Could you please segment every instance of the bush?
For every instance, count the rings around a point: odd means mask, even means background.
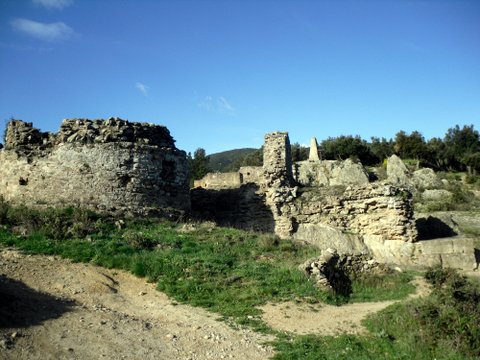
[[[392,345],[397,348],[395,352],[410,352],[414,349],[420,350],[416,353],[409,355],[418,358],[436,358],[447,359],[480,358],[480,329],[478,325],[480,321],[480,285],[460,274],[455,270],[436,267],[428,270],[425,275],[426,280],[433,286],[432,292],[428,297],[417,299],[405,304],[398,304],[384,310],[368,319],[366,323],[372,333],[385,333],[387,338],[393,339]]]
[[[123,233],[122,237],[129,246],[131,246],[136,249],[152,249],[156,244],[156,242],[152,239],[148,237],[142,232],[134,230],[127,230]]]
[[[36,233],[44,236],[50,239],[58,240],[72,238],[84,238],[85,236],[103,231],[108,227],[112,227],[112,221],[89,210],[78,208],[67,208],[59,209],[49,208],[42,210],[28,208],[24,206],[12,206],[0,197],[0,224],[17,234],[25,236]]]

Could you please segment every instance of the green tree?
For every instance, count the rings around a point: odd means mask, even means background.
[[[427,148],[425,140],[422,134],[418,131],[414,131],[409,135],[404,132],[405,131],[401,131],[396,134],[394,147],[395,153],[404,159],[413,159],[417,160],[417,167],[418,169],[421,160],[426,158],[427,154]]]
[[[295,143],[291,145],[291,148],[292,162],[296,162],[300,161],[307,160],[309,155],[309,148],[301,146],[299,143]]]
[[[432,167],[436,169],[441,170],[446,169],[448,164],[448,160],[446,156],[446,148],[445,144],[442,139],[435,137],[431,139],[426,143],[426,162]]]
[[[388,140],[385,138],[371,137],[371,141],[369,145],[371,153],[376,157],[377,163],[380,162],[389,157],[394,153],[394,144],[392,140]]]
[[[472,153],[468,154],[462,158],[462,162],[467,168],[469,175],[478,175],[476,174],[480,172],[480,152],[474,152],[476,153]]]
[[[193,181],[203,178],[205,175],[211,171],[208,165],[209,157],[205,155],[207,154],[203,148],[197,148],[194,153],[194,157],[192,158],[190,153],[188,157],[190,173],[190,185],[193,186]]]
[[[480,137],[479,132],[475,130],[473,125],[460,127],[457,124],[455,127],[448,129],[444,139],[446,150],[446,157],[449,167],[459,170],[463,170],[467,169],[467,166],[471,166],[473,160],[472,159],[473,154],[480,152]]]
[[[328,139],[322,141],[320,146],[321,148],[323,158],[333,160],[343,160],[350,158],[359,159],[364,165],[371,165],[377,162],[376,158],[372,153],[366,141],[359,136],[345,136],[343,135],[336,138],[329,137]]]

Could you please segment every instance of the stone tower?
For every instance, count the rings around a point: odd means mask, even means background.
[[[266,184],[268,187],[291,186],[293,182],[291,151],[288,133],[286,132],[273,132],[265,135],[265,141],[263,151],[263,170]]]
[[[281,237],[289,237],[293,231],[293,219],[283,215],[284,211],[283,207],[287,206],[296,196],[296,189],[292,171],[292,166],[291,151],[289,139],[287,132],[273,132],[265,135],[265,141],[263,151],[264,155],[263,170],[265,183],[266,203],[270,208],[275,222],[275,233]]]

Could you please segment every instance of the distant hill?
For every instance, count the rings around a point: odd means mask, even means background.
[[[251,148],[243,148],[241,149],[236,149],[212,154],[208,155],[210,159],[208,165],[213,171],[218,172],[224,172],[228,171],[228,166],[238,159],[242,158],[248,154],[254,152],[259,149]]]

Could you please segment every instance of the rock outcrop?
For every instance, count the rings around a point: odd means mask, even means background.
[[[407,168],[401,159],[396,155],[391,155],[387,160],[387,181],[393,185],[397,185],[404,186],[409,184],[409,172]]]
[[[411,178],[411,184],[417,189],[437,189],[443,187],[443,183],[438,177],[434,170],[429,168],[425,168],[414,171]]]
[[[326,160],[310,161],[310,160],[298,162],[294,165],[295,173],[295,178],[301,185],[308,186],[326,186],[349,185],[362,185],[370,183],[368,174],[362,165],[351,160],[351,159],[344,160],[346,161]]]

